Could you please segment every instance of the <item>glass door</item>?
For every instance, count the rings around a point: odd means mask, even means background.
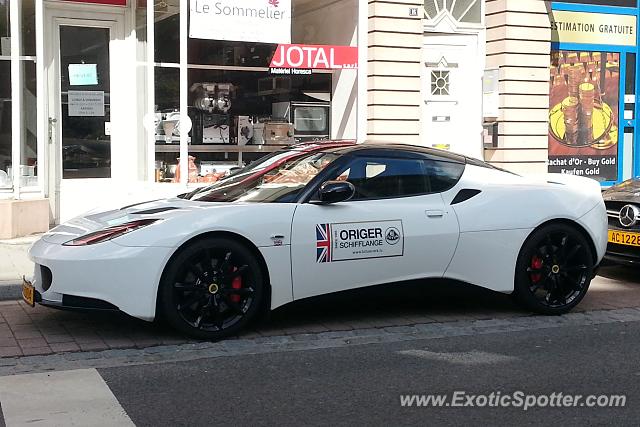
[[[110,98],[110,28],[92,27],[69,25],[59,25],[60,44],[59,65],[60,90],[59,105],[60,116],[62,161],[62,179],[111,178]]]
[[[52,222],[59,222],[93,208],[99,203],[99,193],[103,192],[117,173],[112,167],[113,150],[112,141],[112,123],[116,123],[117,109],[113,109],[115,96],[114,83],[125,84],[111,78],[120,71],[115,68],[121,61],[113,47],[121,30],[120,21],[82,19],[76,11],[63,11],[66,16],[51,16],[49,32],[53,35],[48,45],[50,61],[47,66],[48,82],[47,116],[49,129],[48,160],[48,193],[52,214]]]

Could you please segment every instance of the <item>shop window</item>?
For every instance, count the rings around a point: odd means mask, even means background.
[[[625,94],[630,95],[635,95],[636,75],[636,53],[626,53],[626,77]]]
[[[10,13],[9,0],[0,0],[0,36],[2,44],[1,56],[9,56],[10,30],[10,26],[9,19]]]
[[[0,75],[4,76],[0,81],[0,188],[12,187],[11,171],[12,153],[12,113],[11,90],[11,70],[10,61],[6,60],[0,60]]]
[[[0,188],[12,187],[11,171],[12,153],[12,117],[11,82],[10,44],[9,4],[9,0],[0,0],[0,41],[1,45],[0,58],[0,93]]]
[[[35,0],[21,0],[21,47],[20,72],[22,76],[21,107],[21,128],[19,178],[21,187],[34,187],[38,185],[37,162],[37,97],[36,64],[35,60],[36,48]]]
[[[155,52],[154,59],[156,63],[179,63],[180,47],[180,0],[160,0],[154,2],[155,19],[154,30],[154,38]]]
[[[145,109],[146,117],[153,116],[155,124],[144,128],[154,133],[146,137],[155,152],[155,180],[159,182],[201,184],[216,182],[233,169],[293,143],[328,139],[331,135],[334,93],[340,93],[337,109],[344,109],[346,118],[355,112],[355,104],[348,100],[355,88],[357,74],[353,70],[336,72],[318,68],[310,73],[281,73],[270,71],[270,64],[278,45],[262,34],[246,41],[210,39],[242,37],[246,27],[238,26],[239,31],[225,30],[222,34],[212,31],[222,25],[212,16],[198,23],[194,19],[194,1],[187,2],[187,10],[180,10],[180,0],[155,0],[153,20],[146,18],[146,7],[139,7],[136,16],[138,33],[145,32],[147,25],[153,25],[154,49],[146,51],[146,57],[138,56],[139,61],[155,66],[153,87],[148,86],[149,96]],[[357,0],[292,0],[291,43],[319,45],[352,45],[357,38]],[[189,177],[180,176],[178,159],[186,139]],[[355,138],[355,124],[346,122],[334,125],[340,129],[339,137]],[[180,13],[191,13],[188,19],[187,38],[180,41]],[[283,4],[265,1],[265,7],[278,8],[283,9]],[[180,126],[180,118],[189,117],[190,126]],[[186,63],[181,62],[181,54],[186,56]]]
[[[21,54],[25,56],[36,56],[36,39],[35,16],[35,0],[20,0],[21,8]]]
[[[187,46],[188,48],[188,64],[213,65],[244,67],[268,67],[275,51],[277,45],[271,44],[208,40],[195,39],[189,38]]]
[[[450,71],[435,70],[431,70],[431,94],[438,96],[446,96],[450,95]]]
[[[20,61],[23,77],[22,104],[21,130],[20,153],[20,187],[30,187],[38,185],[37,166],[37,103],[36,66],[35,61]]]
[[[154,135],[156,147],[155,168],[156,182],[179,182],[178,164],[180,137],[180,115],[179,111],[180,99],[180,69],[155,67],[155,85],[154,92],[155,96]]]

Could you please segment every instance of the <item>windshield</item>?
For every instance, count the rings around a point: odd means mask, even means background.
[[[262,161],[260,167],[249,166],[221,181],[188,196],[189,200],[211,202],[293,202],[299,193],[313,178],[338,157],[336,154],[319,152],[311,153],[297,152],[288,152],[290,159],[283,155],[275,161],[273,156],[265,167]]]

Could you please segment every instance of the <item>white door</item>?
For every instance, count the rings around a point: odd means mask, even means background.
[[[306,203],[297,207],[293,218],[291,249],[294,299],[365,286],[426,277],[441,277],[451,260],[457,244],[459,230],[456,217],[450,207],[445,205],[439,193],[416,195],[424,192],[422,176],[428,172],[423,160],[375,157],[364,157],[355,159],[340,172],[336,173],[340,179],[350,181],[356,188],[356,195],[353,200],[329,205]]]
[[[423,83],[424,104],[423,111],[423,138],[425,146],[447,149],[453,152],[482,159],[482,84],[477,43],[478,35],[449,34],[445,35],[426,33],[425,37],[423,69],[424,76]]]
[[[74,12],[63,8],[48,10],[47,14],[48,34],[52,34],[47,41],[47,114],[49,125],[48,166],[48,192],[53,215],[52,222],[59,222],[90,208],[101,196],[102,190],[111,184],[113,175],[111,128],[114,123],[115,91],[112,82],[118,62],[114,41],[123,38],[123,22],[119,15],[105,15],[105,20],[85,19],[86,13]]]

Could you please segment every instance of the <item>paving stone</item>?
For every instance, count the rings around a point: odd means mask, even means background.
[[[25,325],[31,325],[34,323],[33,322],[28,316],[24,315],[25,316],[9,316],[11,317],[4,316],[6,323],[12,327],[16,326]]]
[[[57,353],[68,352],[72,352],[79,351],[81,350],[77,343],[70,342],[64,342],[60,343],[50,343],[49,346],[52,350],[52,351]]]
[[[84,351],[98,351],[105,350],[109,349],[109,347],[105,342],[101,341],[97,341],[95,342],[77,343],[77,344],[83,352]]]
[[[48,345],[45,339],[43,338],[33,338],[29,339],[18,339],[18,344],[23,350],[27,348],[32,348],[45,347]]]
[[[75,331],[69,331],[68,334],[73,337],[75,341],[84,343],[93,342],[101,340],[101,337],[93,330],[82,330],[81,332]]]
[[[25,356],[36,355],[40,355],[51,354],[53,353],[52,349],[48,346],[45,346],[41,347],[22,348],[23,353]]]
[[[60,343],[75,342],[74,338],[70,335],[66,334],[53,334],[55,335],[44,334],[44,337],[47,342],[51,344],[52,343]]]
[[[22,328],[13,331],[13,335],[15,338],[20,340],[25,339],[30,339],[43,338],[43,335],[36,329],[26,329]]]
[[[13,347],[4,347],[0,348],[0,357],[9,357],[22,356],[23,354],[22,350],[17,346]]]
[[[13,332],[8,328],[5,329],[5,328],[0,327],[0,338],[10,338],[14,337]]]
[[[0,348],[3,347],[14,347],[18,345],[16,340],[12,337],[2,337],[4,338],[0,338]]]

